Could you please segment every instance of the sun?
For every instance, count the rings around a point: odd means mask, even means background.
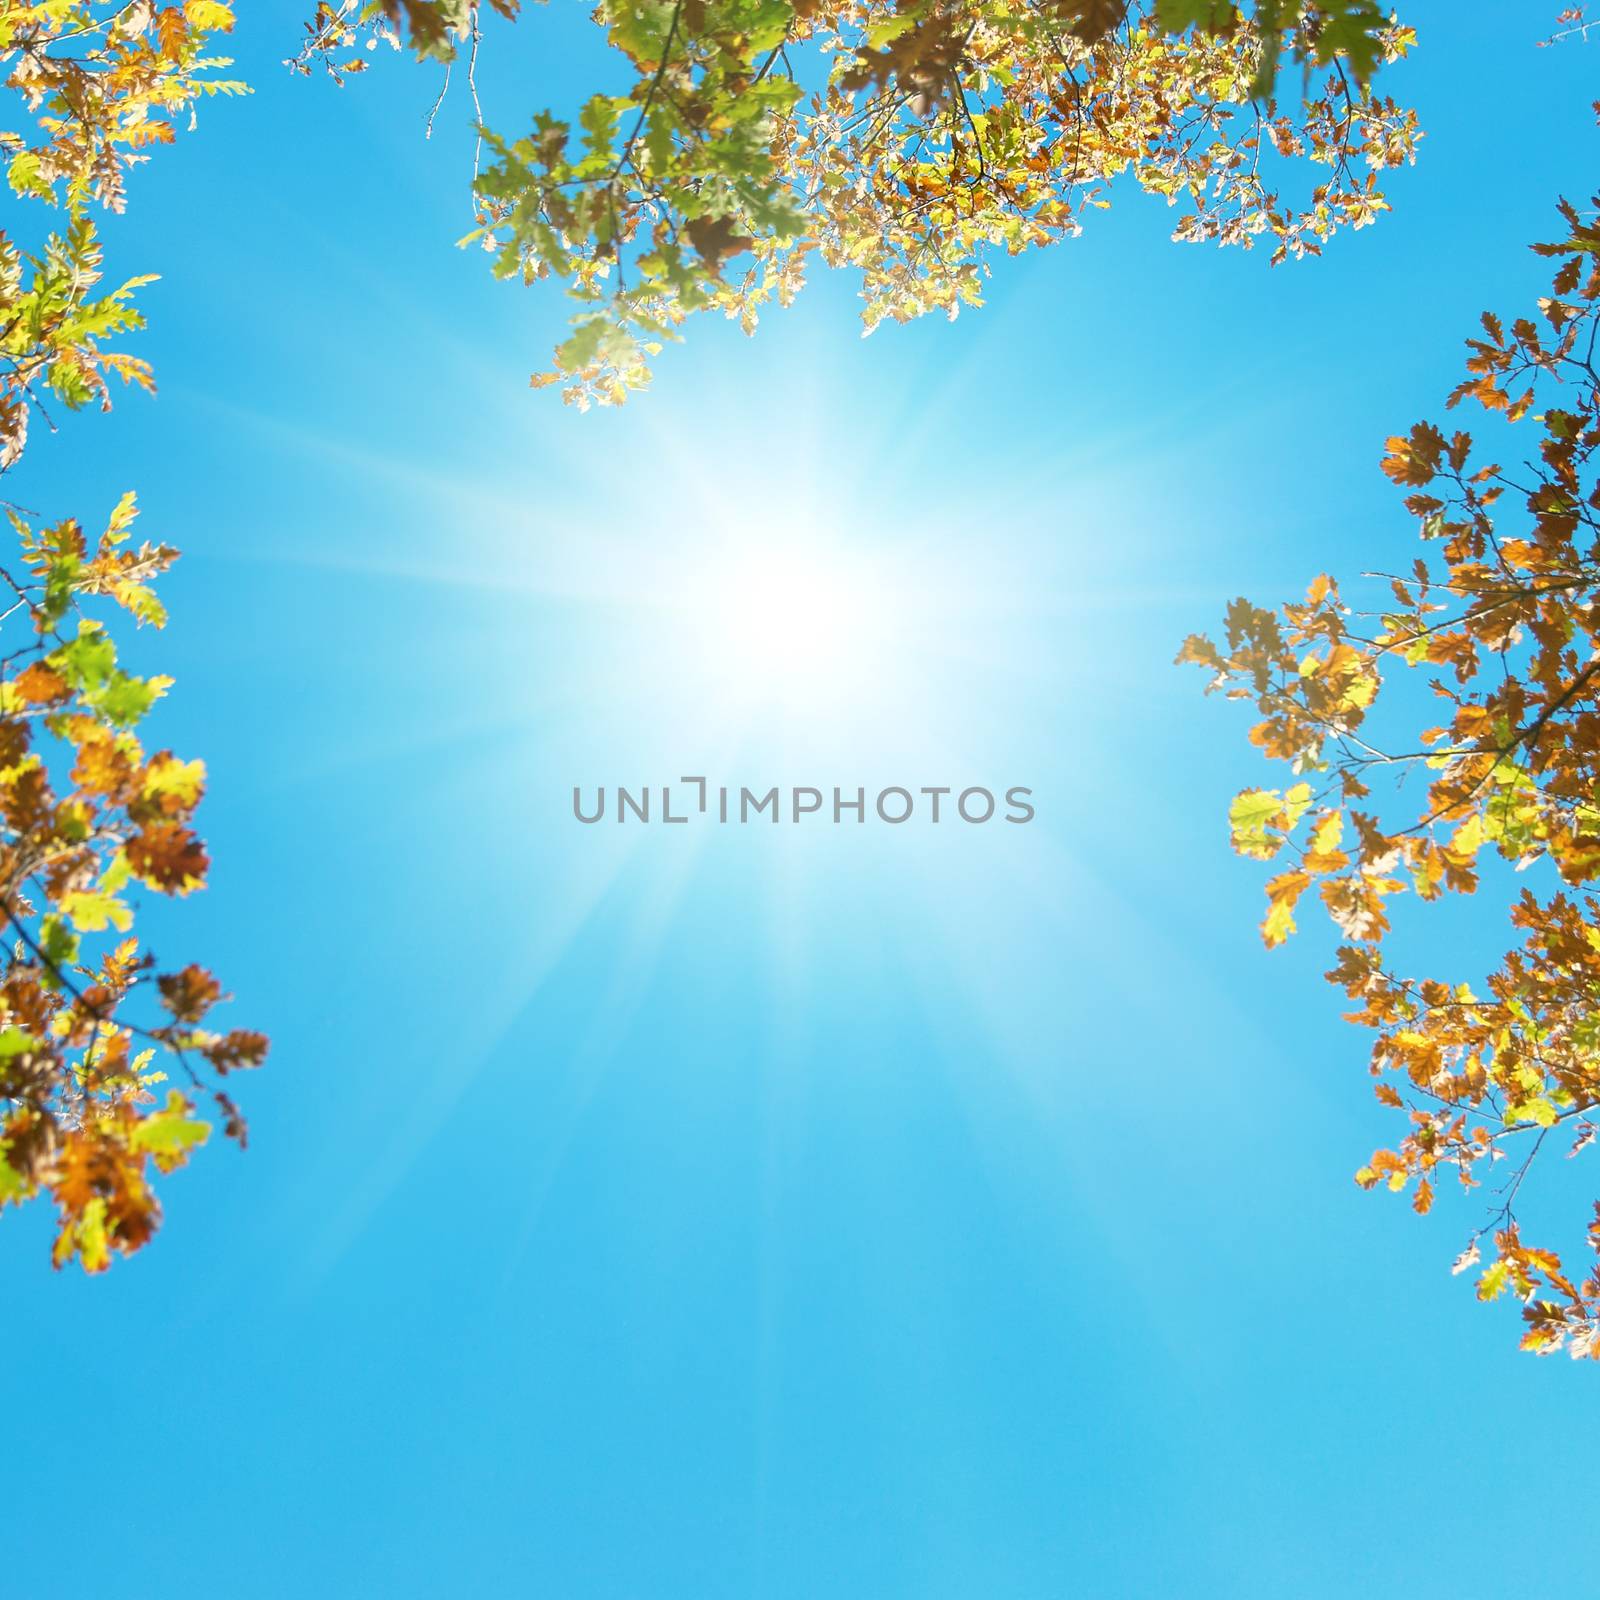
[[[727,700],[798,711],[835,709],[896,671],[901,619],[894,586],[879,560],[860,548],[776,529],[758,542],[725,540],[695,574],[682,597],[688,645],[704,675],[716,681]]]

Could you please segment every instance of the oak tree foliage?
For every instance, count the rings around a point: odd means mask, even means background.
[[[1418,1213],[1430,1210],[1442,1179],[1493,1197],[1454,1270],[1475,1269],[1480,1300],[1511,1293],[1522,1303],[1524,1349],[1600,1358],[1600,1204],[1587,1222],[1583,1264],[1525,1235],[1516,1207],[1528,1178],[1558,1151],[1575,1157],[1600,1134],[1600,503],[1600,198],[1584,213],[1563,201],[1558,234],[1533,248],[1555,266],[1549,293],[1510,322],[1486,312],[1446,410],[1468,405],[1493,419],[1490,438],[1428,420],[1389,440],[1382,469],[1405,494],[1427,552],[1391,574],[1381,608],[1318,576],[1303,601],[1268,610],[1239,599],[1229,609],[1221,642],[1191,636],[1179,657],[1211,673],[1210,689],[1253,704],[1259,716],[1249,736],[1267,759],[1287,764],[1292,783],[1241,792],[1229,813],[1234,849],[1274,865],[1262,933],[1269,947],[1284,942],[1314,897],[1344,937],[1328,979],[1348,996],[1350,1019],[1374,1032],[1370,1063],[1378,1099],[1396,1112],[1397,1136],[1355,1173],[1360,1186],[1408,1192]],[[1392,899],[1410,893],[1429,903],[1475,892],[1494,857],[1529,877],[1513,891],[1502,872],[1491,880],[1508,899],[1513,942],[1487,977],[1403,971],[1386,950]],[[1408,671],[1422,675],[1434,715],[1382,718],[1384,691]]]
[[[1270,247],[1274,260],[1316,253],[1337,228],[1365,226],[1386,209],[1379,174],[1412,159],[1419,135],[1414,114],[1375,91],[1373,73],[1409,48],[1414,36],[1370,0],[1261,0],[1246,9],[1206,0],[602,0],[593,15],[634,80],[623,92],[591,94],[572,117],[541,109],[519,130],[475,109],[483,125],[473,232],[502,279],[562,281],[579,306],[571,332],[533,383],[556,385],[576,404],[615,403],[648,381],[650,359],[694,312],[718,311],[752,330],[763,307],[792,301],[814,260],[860,273],[864,330],[980,303],[991,257],[1072,237],[1124,177],[1180,208],[1176,238]],[[381,36],[472,74],[488,8],[457,0],[322,0],[294,67],[325,66],[341,78],[366,66],[356,46]],[[492,11],[514,18],[519,0],[493,0]]]
[[[265,1037],[208,1025],[221,985],[198,964],[160,971],[133,931],[139,891],[182,896],[204,885],[209,858],[192,823],[205,786],[204,764],[146,746],[137,729],[172,680],[129,673],[119,662],[114,624],[161,626],[166,616],[153,584],[178,556],[168,545],[135,538],[136,502],[129,492],[94,525],[73,514],[48,520],[4,502],[16,546],[0,568],[0,1209],[47,1196],[60,1218],[53,1258],[96,1272],[147,1242],[161,1218],[154,1178],[183,1164],[210,1131],[196,1110],[202,1094],[215,1104],[228,1134],[244,1142],[244,1120],[218,1080],[265,1057]],[[0,139],[18,219],[0,233],[0,472],[22,457],[31,425],[92,405],[109,410],[113,384],[154,385],[148,364],[122,349],[120,339],[140,327],[137,275],[107,290],[96,213],[125,207],[128,170],[173,137],[200,97],[241,91],[210,50],[234,19],[218,0],[173,4],[0,1],[0,54],[17,121]]]

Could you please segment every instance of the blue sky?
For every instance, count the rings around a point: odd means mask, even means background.
[[[241,1081],[251,1150],[213,1149],[172,1181],[156,1246],[97,1281],[49,1271],[44,1214],[1,1228],[12,1442],[7,1584],[19,1595],[694,1597],[1503,1596],[1570,1579],[1591,1552],[1581,1512],[1597,1409],[1586,1369],[1517,1356],[1514,1313],[1480,1310],[1447,1265],[1483,1213],[1451,1194],[1423,1221],[1349,1177],[1391,1125],[1367,1087],[1364,1037],[1339,1021],[1320,928],[1270,956],[1259,945],[1260,875],[1227,851],[1226,801],[1263,775],[1235,716],[1170,659],[1237,592],[1274,600],[1315,574],[1411,559],[1413,528],[1376,466],[1384,436],[1439,410],[1479,310],[1530,304],[1555,196],[1591,193],[1593,52],[1535,50],[1541,7],[1419,6],[1422,47],[1391,83],[1423,111],[1423,159],[1392,182],[1395,214],[1300,267],[1166,243],[1169,214],[1129,193],[1075,242],[997,267],[985,311],[858,338],[851,282],[825,278],[753,339],[708,323],[662,360],[655,390],[623,411],[581,416],[526,388],[566,315],[558,295],[497,284],[463,251],[470,144],[458,95],[422,141],[434,81],[396,58],[344,92],[287,77],[292,7],[248,7],[237,50],[257,89],[141,172],[111,244],[126,269],[163,272],[146,297],[161,393],[36,441],[11,493],[90,520],[135,485],[149,530],[186,551],[165,589],[174,621],[136,653],[179,679],[152,732],[209,765],[213,887],[180,907],[146,907],[160,955],[211,963],[275,1046],[269,1069]],[[570,787],[697,774],[732,783],[1031,785],[1039,816],[1028,828],[579,828]],[[856,584],[892,636],[893,671],[846,667],[815,693],[760,674],[704,596],[765,551],[820,583]],[[571,97],[594,62],[581,16],[549,10],[484,57],[491,121]],[[1473,977],[1495,926],[1442,917],[1425,950],[1437,970]],[[112,1511],[115,1539],[83,1531],[83,1496]]]

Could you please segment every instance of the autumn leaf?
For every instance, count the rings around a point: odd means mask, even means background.
[[[16,704],[20,707],[44,706],[59,702],[69,697],[71,691],[68,683],[62,676],[40,661],[33,661],[21,672],[10,686]]]
[[[686,220],[685,229],[696,250],[713,272],[719,272],[722,263],[727,257],[750,250],[755,244],[754,238],[739,232],[730,217],[696,217]]]
[[[125,848],[126,859],[134,874],[144,882],[167,893],[185,894],[202,885],[209,865],[209,858],[199,839],[191,830],[175,822],[161,821],[149,824],[127,841]]]
[[[221,996],[221,987],[214,976],[202,968],[192,964],[179,972],[158,977],[157,984],[164,1005],[178,1022],[198,1023]]]

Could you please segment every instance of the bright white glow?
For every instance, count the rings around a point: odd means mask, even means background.
[[[809,548],[798,539],[785,538],[753,548],[728,547],[712,565],[698,574],[683,603],[692,647],[702,673],[718,681],[722,697],[734,703],[780,705],[795,710],[830,708],[868,689],[894,670],[898,619],[893,589],[864,555],[815,540]]]

